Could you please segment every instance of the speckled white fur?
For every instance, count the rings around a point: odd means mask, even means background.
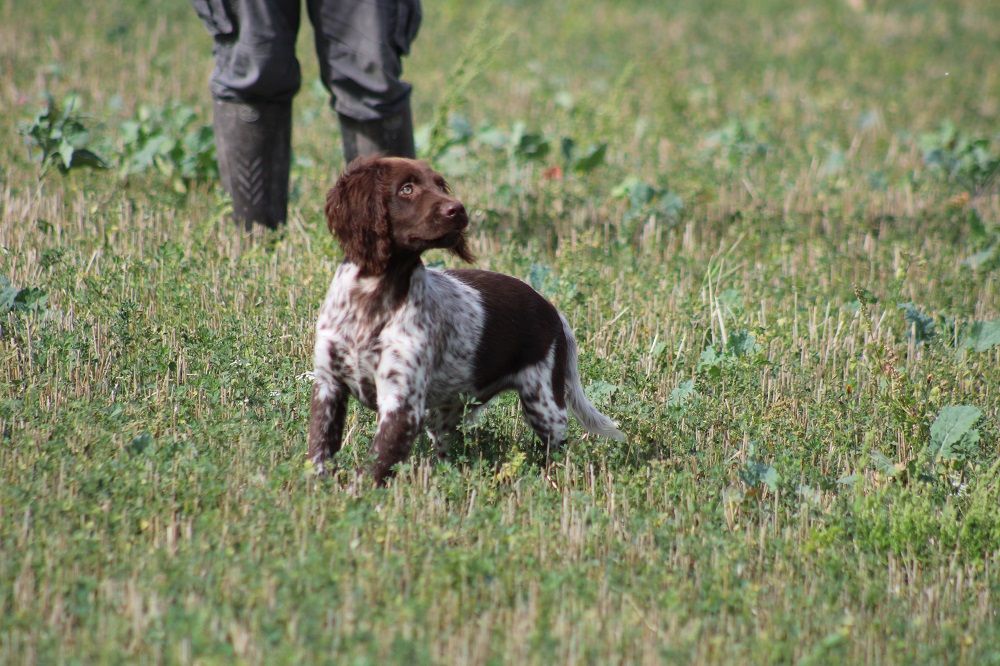
[[[345,263],[338,268],[327,294],[317,323],[315,353],[315,376],[321,384],[345,383],[351,394],[368,407],[387,413],[402,407],[419,410],[452,402],[455,395],[471,389],[474,358],[485,315],[478,294],[474,289],[441,271],[419,267],[413,273],[407,298],[397,310],[367,307],[362,301],[373,293],[374,278],[359,278],[357,265]],[[366,380],[372,382],[377,390],[377,400],[362,389]]]

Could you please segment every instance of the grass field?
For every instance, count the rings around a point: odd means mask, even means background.
[[[573,425],[567,454],[546,473],[513,397],[500,399],[446,463],[434,465],[424,440],[391,487],[348,492],[348,475],[318,480],[304,461],[314,317],[340,255],[322,220],[322,197],[342,163],[335,123],[319,87],[308,22],[299,39],[305,85],[296,100],[291,219],[286,232],[241,239],[213,177],[208,95],[209,39],[188,4],[0,0],[0,448],[0,663],[107,662],[227,663],[929,663],[1000,664],[1000,4],[988,0],[771,2],[426,2],[423,29],[406,64],[423,149],[470,208],[478,265],[523,277],[562,308],[578,334],[584,383],[595,402],[622,424],[627,443],[593,439]],[[341,466],[347,471],[367,460],[374,417],[352,406]],[[46,92],[59,107],[46,118]]]

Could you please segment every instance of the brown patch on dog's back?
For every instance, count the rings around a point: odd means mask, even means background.
[[[480,293],[485,316],[482,334],[476,354],[474,372],[474,382],[477,390],[485,390],[504,378],[543,360],[555,341],[555,371],[557,375],[557,401],[563,405],[566,350],[562,321],[554,307],[526,283],[511,276],[475,269],[459,269],[446,271]]]

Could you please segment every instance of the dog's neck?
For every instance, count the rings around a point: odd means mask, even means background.
[[[424,267],[419,253],[396,253],[390,259],[384,271],[374,274],[359,272],[357,278],[359,288],[354,292],[353,297],[363,302],[367,307],[385,311],[395,310],[408,296],[413,275],[419,269]]]

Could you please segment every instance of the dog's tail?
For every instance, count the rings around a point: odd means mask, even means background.
[[[564,316],[560,313],[567,346],[566,361],[566,396],[568,405],[582,426],[591,433],[607,437],[620,442],[625,440],[625,435],[619,430],[616,422],[596,409],[586,396],[580,381],[577,360],[578,356],[576,343],[571,329]]]

